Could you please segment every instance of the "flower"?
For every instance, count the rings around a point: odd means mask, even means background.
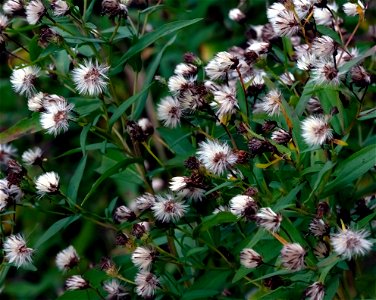
[[[3,8],[4,13],[8,15],[13,15],[19,13],[24,9],[23,2],[22,0],[9,0],[4,3],[2,8]]]
[[[250,269],[255,268],[262,264],[263,262],[261,255],[252,249],[248,248],[246,248],[242,250],[240,254],[240,263],[245,267]]]
[[[157,277],[153,274],[147,271],[142,270],[136,275],[135,280],[136,286],[136,291],[138,295],[144,297],[144,298],[151,297],[154,295],[155,291],[159,285],[159,281]]]
[[[22,66],[22,67],[18,69],[14,69],[11,76],[10,81],[14,90],[18,93],[22,95],[25,94],[29,97],[35,90],[35,89],[34,85],[36,80],[40,73],[40,68],[36,66]]]
[[[310,11],[313,6],[314,3],[315,5],[316,0],[293,0],[294,7],[299,19],[301,19],[305,18]]]
[[[18,268],[23,266],[32,262],[32,254],[34,250],[31,248],[27,248],[26,242],[21,234],[15,234],[17,235],[12,235],[6,238],[4,242],[3,247],[5,253],[5,257],[9,263],[13,263]]]
[[[315,282],[315,283],[311,285],[306,289],[304,293],[305,297],[309,297],[310,300],[320,300],[324,299],[325,292],[324,285],[320,282]]]
[[[89,283],[80,275],[75,275],[68,278],[65,283],[65,286],[67,290],[75,290],[84,289],[89,287]]]
[[[330,250],[327,244],[323,242],[319,241],[315,247],[314,247],[313,251],[316,256],[316,257],[320,258],[324,258],[328,256],[330,251]]]
[[[69,124],[68,122],[71,117],[70,112],[73,110],[74,106],[73,104],[69,104],[65,101],[60,101],[49,105],[45,107],[46,111],[41,114],[40,121],[42,128],[46,130],[50,134],[58,135],[61,132],[65,132],[68,130]]]
[[[57,254],[56,259],[56,264],[58,268],[62,271],[66,271],[71,269],[77,265],[79,261],[79,257],[75,249],[71,244],[69,247],[63,250]]]
[[[230,200],[229,204],[231,213],[239,217],[244,217],[249,220],[253,219],[254,216],[257,210],[257,204],[255,200],[251,197],[246,195],[237,195]]]
[[[28,22],[30,25],[34,25],[40,21],[40,20],[46,12],[47,11],[43,4],[44,3],[40,0],[31,0],[26,7],[26,18]]]
[[[219,90],[213,92],[214,97],[214,101],[210,104],[215,110],[216,108],[216,114],[218,118],[222,120],[222,118],[232,114],[236,113],[237,108],[239,108],[237,99],[236,98],[236,91],[234,87],[225,86],[221,86]]]
[[[304,268],[304,260],[306,253],[306,252],[299,243],[293,243],[292,244],[288,244],[284,245],[281,251],[281,256],[282,264],[286,269],[297,271],[303,268]]]
[[[137,209],[141,210],[145,210],[150,208],[154,205],[155,201],[155,196],[149,193],[146,193],[136,198],[136,205]]]
[[[354,256],[362,256],[369,252],[372,246],[372,242],[366,239],[369,234],[369,232],[365,230],[361,230],[357,231],[348,229],[342,229],[336,234],[332,234],[330,238],[334,251],[339,255],[346,259],[350,259]]]
[[[285,84],[285,85],[292,86],[294,84],[295,80],[295,78],[293,74],[289,72],[284,72],[286,73],[281,74],[279,78],[281,82]]]
[[[182,75],[178,74],[180,75],[175,75],[170,77],[168,81],[168,87],[171,94],[175,95],[175,96],[182,93],[187,91],[193,88],[196,80],[196,76],[191,76],[187,78]]]
[[[275,32],[279,36],[291,36],[295,34],[299,31],[299,22],[296,17],[295,14],[281,3],[276,2],[269,7],[267,11],[267,17]]]
[[[179,63],[175,68],[174,72],[177,76],[178,75],[188,78],[191,78],[195,76],[197,74],[198,70],[197,66],[193,65],[195,64],[187,63]]]
[[[221,212],[229,212],[230,210],[231,209],[227,206],[221,205],[213,210],[213,214],[215,215]]]
[[[121,283],[116,279],[111,279],[103,283],[103,288],[108,294],[107,298],[106,299],[111,300],[120,299],[124,299],[122,298],[128,295],[128,293],[125,287],[121,285]]]
[[[313,54],[319,57],[328,56],[332,55],[334,51],[336,46],[334,40],[328,36],[323,35],[325,36],[318,37],[313,40],[312,46],[312,50]]]
[[[329,126],[325,117],[323,116],[311,116],[307,118],[302,122],[302,135],[306,143],[310,146],[316,146],[323,145],[326,141],[330,141],[333,137],[332,129]]]
[[[363,3],[361,1],[357,1],[357,3],[353,3],[349,2],[344,4],[343,6],[343,10],[347,16],[354,16],[359,15],[363,16],[365,11],[365,7]]]
[[[234,8],[230,10],[228,15],[230,19],[234,21],[239,22],[245,19],[246,17],[244,13],[238,8]]]
[[[123,205],[118,207],[117,207],[114,213],[114,218],[117,222],[121,223],[135,220],[136,216],[134,212],[127,207]]]
[[[186,211],[188,207],[187,205],[183,204],[179,201],[174,199],[172,195],[165,195],[167,196],[163,197],[160,195],[157,196],[157,201],[153,204],[152,209],[157,220],[164,222],[177,221],[183,216]]]
[[[51,7],[55,16],[63,16],[67,14],[69,10],[69,6],[66,1],[60,0],[53,0],[51,4]]]
[[[277,115],[279,115],[281,108],[282,103],[282,99],[281,92],[278,90],[271,90],[264,98],[262,103],[262,107],[265,112],[270,116]]]
[[[46,95],[42,92],[40,92],[35,94],[31,97],[29,97],[28,102],[28,108],[30,111],[37,112],[42,112],[44,109],[43,104],[43,100],[45,96]]]
[[[41,175],[36,179],[35,184],[36,185],[37,193],[43,196],[47,193],[56,193],[59,189],[59,179],[60,179],[58,174],[54,172],[48,172],[46,173]]]
[[[0,45],[5,42],[6,38],[5,30],[8,25],[9,21],[7,17],[4,15],[0,14]]]
[[[137,247],[132,254],[132,255],[131,259],[134,265],[140,268],[140,270],[150,270],[152,262],[155,259],[156,253],[153,248],[143,247]]]
[[[343,76],[343,72],[341,74],[334,64],[332,60],[330,60],[323,58],[325,59],[320,60],[316,60],[315,64],[311,72],[312,81],[316,84],[319,85],[324,85],[324,84],[336,86],[340,84],[340,80]]]
[[[199,143],[199,149],[197,153],[199,160],[204,164],[205,168],[212,172],[216,175],[222,175],[226,170],[231,168],[235,164],[237,160],[237,156],[231,149],[227,144],[216,142],[218,141],[212,141],[208,140],[208,141]]]
[[[309,226],[309,231],[316,237],[320,237],[327,234],[329,229],[328,225],[321,219],[317,218],[314,218],[311,222]]]
[[[10,182],[6,179],[1,179],[0,182],[0,189],[6,196],[7,194],[6,200],[4,195],[3,196],[3,201],[7,200],[8,205],[11,204],[15,203],[19,203],[23,195],[23,194],[22,190],[16,185],[8,183]]]
[[[10,144],[0,144],[0,164],[7,165],[9,161],[10,160],[16,155],[17,151],[17,149],[13,146]]]
[[[157,109],[158,119],[162,121],[164,126],[174,128],[180,123],[180,119],[182,115],[182,112],[180,104],[178,100],[177,99],[170,96],[166,96],[168,97],[163,98],[159,104]]]
[[[41,163],[43,158],[43,153],[41,149],[42,148],[36,147],[32,148],[34,149],[30,149],[26,151],[22,154],[22,158],[23,162],[27,165],[35,165]]]
[[[334,2],[332,3],[328,3],[327,6],[330,10],[327,9],[328,8],[324,8],[314,7],[314,18],[317,25],[324,25],[329,26],[331,25],[333,21],[333,17],[330,11],[331,10],[332,11],[335,13],[338,11],[338,7],[336,3]]]
[[[102,13],[105,14],[109,15],[110,17],[121,16],[126,16],[128,12],[127,6],[124,4],[123,4],[118,0],[103,0],[102,3]]]
[[[282,220],[282,215],[280,214],[276,214],[271,208],[267,207],[265,208],[261,208],[257,214],[256,215],[256,221],[258,225],[272,232],[274,232],[278,231]]]
[[[224,51],[217,53],[214,58],[210,61],[209,62],[205,68],[205,71],[208,76],[211,80],[223,79],[226,75],[227,73],[230,69],[234,69],[238,66],[239,61],[236,57],[228,52]]]
[[[202,199],[204,195],[205,191],[202,187],[203,187],[202,182],[202,178],[199,176],[183,177],[185,176],[181,177],[177,176],[179,177],[173,177],[170,182],[170,189],[175,192],[178,192],[179,195],[183,197],[190,197],[195,200],[202,200]]]
[[[145,233],[149,231],[149,223],[147,222],[140,222],[135,224],[134,224],[132,228],[131,234],[137,238],[142,238],[142,237]]]
[[[0,189],[0,212],[2,212],[7,208],[9,204],[8,199],[9,199],[9,195],[6,190]]]
[[[290,133],[282,129],[278,129],[272,132],[271,139],[275,141],[276,143],[280,144],[284,144],[288,143],[291,139],[292,138]]]
[[[94,64],[91,60],[86,60],[72,71],[72,78],[77,89],[80,94],[85,95],[96,96],[102,93],[106,87],[108,79],[107,75],[106,75],[110,67],[104,64],[100,64],[96,60]]]

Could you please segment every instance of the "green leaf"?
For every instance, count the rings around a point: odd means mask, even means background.
[[[285,196],[279,199],[276,205],[273,206],[273,210],[276,211],[278,211],[284,208],[289,206],[296,197],[297,193],[304,187],[306,183],[304,182],[295,187]]]
[[[364,227],[369,225],[370,221],[372,221],[376,216],[376,211],[373,213],[372,213],[369,215],[365,217],[359,221],[357,223],[357,228],[360,229],[364,228]]]
[[[99,177],[94,183],[91,188],[89,192],[85,197],[81,204],[82,207],[83,205],[97,189],[102,182],[109,177],[113,175],[121,172],[131,164],[136,163],[141,163],[143,159],[137,158],[129,158],[122,161],[121,161],[114,166],[110,168]]]
[[[203,299],[207,299],[218,294],[219,292],[218,290],[208,289],[202,289],[200,290],[189,290],[183,295],[181,299],[184,300]]]
[[[303,92],[296,107],[295,111],[298,116],[302,115],[310,98],[311,98],[314,93],[316,88],[317,88],[312,80],[310,80],[305,84]]]
[[[237,217],[231,213],[229,212],[219,212],[218,214],[209,216],[204,218],[203,219],[202,223],[194,229],[193,235],[197,234],[200,232],[204,232],[208,230],[210,228],[217,225],[225,223],[234,223],[237,221]]]
[[[372,48],[361,54],[355,57],[348,62],[342,65],[338,68],[339,72],[344,74],[344,73],[348,72],[351,68],[359,63],[367,57],[370,56],[374,55],[376,52],[376,46],[373,46]]]
[[[94,6],[96,2],[96,0],[91,0],[90,4],[87,9],[85,13],[84,18],[83,18],[85,22],[87,22],[89,18],[92,14],[92,12],[94,8]]]
[[[151,63],[146,73],[147,75],[144,85],[147,86],[151,84],[155,74],[160,65],[160,62],[163,55],[166,49],[173,44],[176,39],[177,35],[174,35],[164,46],[158,53],[157,55]],[[143,111],[148,97],[148,92],[141,97],[140,101],[137,102],[135,111],[132,115],[133,120],[134,119],[139,119]]]
[[[84,170],[86,166],[87,159],[87,155],[84,155],[80,161],[73,175],[70,180],[67,192],[67,196],[71,202],[76,203],[77,199],[77,195],[78,191],[84,172]]]
[[[78,215],[73,215],[59,220],[52,225],[50,227],[38,240],[35,244],[33,248],[39,248],[42,244],[48,240],[61,230],[64,229],[72,223],[79,219],[82,216]]]
[[[207,251],[208,251],[208,247],[197,247],[192,249],[191,249],[188,251],[186,253],[184,257],[188,257],[199,253],[203,253]]]
[[[364,121],[363,120],[375,119],[376,117],[376,108],[374,108],[364,111],[362,111],[359,115],[358,120]]]
[[[317,25],[317,29],[321,34],[326,35],[330,37],[339,44],[342,44],[341,38],[340,38],[339,34],[335,31],[326,26],[322,25]]]
[[[31,61],[33,61],[37,60],[43,49],[39,46],[38,41],[39,43],[39,37],[37,34],[30,42],[28,46],[30,58]]]
[[[87,124],[89,125],[84,126],[81,132],[80,137],[80,146],[82,150],[83,155],[86,155],[86,141],[89,130],[90,132],[91,124]]]
[[[376,162],[375,149],[375,145],[370,145],[353,154],[349,157],[340,163],[333,174],[336,178],[327,185],[322,195],[320,196],[324,197],[328,195],[332,192],[339,187],[342,188],[349,184],[353,181],[360,178],[364,174],[368,171],[375,166]]]
[[[331,161],[327,161],[323,167],[321,165],[321,169],[317,176],[317,178],[314,184],[311,192],[308,198],[303,202],[305,203],[309,201],[315,193],[319,187],[323,187],[324,184],[326,184],[328,179],[331,174],[331,171],[332,169],[335,165],[336,164]]]
[[[139,92],[129,98],[122,103],[114,112],[109,121],[109,123],[110,129],[114,124],[129,107],[138,100],[146,95],[146,98],[148,93],[148,92],[151,85],[150,83],[149,85],[147,85]]]
[[[21,120],[11,127],[5,130],[0,133],[0,144],[4,144],[20,138],[26,135],[29,135],[38,132],[42,130],[39,119],[39,114],[34,112],[31,118],[26,118]]]
[[[123,68],[123,64],[127,62],[129,59],[149,46],[162,37],[177,31],[185,27],[189,26],[198,22],[202,20],[202,18],[197,18],[192,20],[187,20],[177,21],[162,25],[162,26],[152,32],[145,35],[138,40],[137,43],[130,47],[128,51],[121,57],[119,61],[115,64],[116,66],[111,70],[110,75],[114,75],[121,72]]]

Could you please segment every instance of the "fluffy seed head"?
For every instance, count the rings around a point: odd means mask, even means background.
[[[218,118],[222,120],[225,116],[233,115],[237,110],[239,108],[237,99],[236,98],[236,92],[235,88],[232,88],[226,85],[227,86],[223,86],[218,90],[213,92],[214,97],[214,101],[210,104],[216,111],[216,116],[217,114]]]
[[[280,91],[278,90],[271,90],[264,98],[262,103],[262,107],[265,112],[270,116],[277,115],[279,115],[281,108],[282,100],[282,96]]]
[[[156,253],[153,248],[145,247],[137,247],[132,254],[131,258],[134,265],[138,267],[140,270],[144,270],[146,271],[150,270],[152,262],[154,261],[156,254]]]
[[[62,271],[66,271],[71,269],[77,265],[79,261],[79,257],[75,249],[71,244],[69,247],[63,250],[57,254],[56,259],[56,264],[58,268]]]
[[[159,281],[157,277],[153,274],[147,271],[142,270],[136,275],[135,279],[136,287],[136,291],[139,296],[146,298],[151,297],[154,295],[155,291],[159,285]]]
[[[342,256],[344,258],[349,260],[354,256],[364,256],[368,252],[369,252],[372,246],[372,242],[365,238],[369,236],[369,232],[364,230],[357,231],[348,229],[341,230],[336,234],[332,234],[330,239],[334,250],[337,254]]]
[[[3,5],[3,10],[5,14],[10,15],[18,14],[24,10],[24,5],[22,0],[7,0]]]
[[[53,0],[51,4],[51,7],[55,16],[62,16],[66,15],[69,11],[69,6],[67,2],[62,0]]]
[[[158,119],[162,121],[164,126],[174,128],[180,123],[180,119],[182,115],[182,110],[179,102],[177,99],[170,96],[166,96],[168,97],[163,98],[159,104],[157,109]]]
[[[216,54],[216,56],[210,61],[209,62],[205,68],[205,71],[208,76],[211,80],[214,80],[223,79],[226,75],[229,70],[234,69],[236,68],[239,62],[239,60],[233,55],[228,52],[224,51]]]
[[[275,141],[276,143],[280,144],[284,144],[288,143],[291,139],[292,138],[290,133],[282,129],[278,129],[272,132],[271,139]]]
[[[6,238],[4,242],[3,247],[5,253],[5,257],[9,263],[13,263],[17,268],[24,266],[32,262],[32,254],[34,250],[32,248],[28,248],[25,240],[21,234],[15,234],[17,235],[12,235]]]
[[[41,149],[42,148],[36,147],[33,148],[26,151],[22,154],[22,158],[23,162],[27,165],[33,165],[37,164],[41,162],[43,158],[43,153]]]
[[[117,207],[114,213],[114,218],[117,222],[122,223],[135,220],[136,216],[134,212],[127,207],[123,205],[118,207]]]
[[[314,218],[311,222],[309,226],[309,231],[316,237],[322,237],[322,236],[327,234],[329,230],[329,228],[328,226],[322,219]]]
[[[20,203],[21,198],[23,197],[23,193],[21,189],[16,185],[12,184],[6,179],[1,179],[0,182],[0,189],[3,193],[4,195],[2,196],[4,201],[6,200],[8,205],[15,203]]]
[[[315,38],[312,44],[312,51],[315,55],[319,57],[328,56],[332,55],[334,50],[336,46],[334,40],[328,36],[323,36]]]
[[[283,266],[288,269],[296,271],[300,270],[305,267],[304,266],[304,260],[306,253],[306,252],[299,243],[293,243],[292,244],[288,244],[284,245],[281,251],[281,258]]]
[[[299,31],[299,22],[296,17],[295,14],[281,3],[276,2],[269,7],[267,11],[267,15],[270,25],[271,23],[275,32],[278,36],[292,36]]]
[[[145,210],[151,208],[155,202],[155,196],[149,193],[146,193],[136,198],[136,206],[138,210]]]
[[[125,287],[121,285],[120,281],[116,279],[111,279],[103,283],[103,288],[108,294],[107,298],[106,299],[111,300],[120,299],[118,300],[125,298],[128,294]]]
[[[34,85],[37,78],[40,74],[40,68],[36,66],[24,66],[16,70],[15,68],[13,71],[10,80],[14,91],[22,95],[27,94],[25,95],[29,96],[35,91],[35,87]]]
[[[309,300],[323,300],[325,295],[325,291],[324,286],[321,282],[315,282],[315,283],[311,285],[306,289],[304,295],[306,296],[304,297],[309,297]]]
[[[59,189],[59,180],[60,178],[58,174],[54,172],[48,172],[46,173],[41,175],[36,179],[35,183],[37,191],[37,193],[43,196],[48,193],[56,193]]]
[[[42,128],[46,130],[50,134],[57,135],[61,132],[67,132],[69,125],[69,119],[71,118],[71,114],[70,114],[74,107],[74,104],[69,104],[65,101],[61,101],[54,104],[49,104],[51,105],[45,107],[45,111],[41,113],[40,121]],[[44,100],[44,104],[46,103]]]
[[[65,286],[67,290],[76,290],[85,289],[89,287],[89,283],[80,275],[75,275],[68,278],[65,283]]]
[[[46,12],[46,8],[44,6],[43,2],[39,0],[31,0],[26,7],[26,18],[28,22],[30,25],[34,25],[37,24]]]
[[[332,129],[329,126],[324,116],[311,116],[307,118],[302,122],[302,135],[306,143],[310,146],[318,146],[322,145],[326,142],[331,140],[333,137]]]
[[[255,200],[251,197],[246,195],[237,195],[230,200],[229,204],[231,213],[239,217],[244,217],[248,220],[252,220],[257,210],[257,204]]]
[[[343,10],[347,16],[354,16],[359,15],[363,16],[365,11],[365,7],[363,3],[360,1],[355,2],[357,3],[353,3],[349,2],[344,4],[343,6]]]
[[[240,254],[240,263],[245,267],[250,269],[255,268],[262,264],[263,262],[261,255],[252,249],[248,248],[246,248],[242,250]]]
[[[271,208],[267,207],[265,208],[261,208],[257,214],[256,215],[256,221],[258,225],[272,232],[277,232],[279,229],[282,219],[282,215],[280,214],[276,214]]]
[[[162,222],[168,223],[172,221],[175,222],[179,220],[183,216],[187,210],[188,206],[175,199],[172,195],[167,195],[164,197],[158,194],[157,200],[152,207],[152,210],[156,219]]]

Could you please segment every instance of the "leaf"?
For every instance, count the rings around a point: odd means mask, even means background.
[[[129,158],[122,161],[121,161],[114,166],[110,168],[99,177],[94,183],[91,188],[89,192],[85,197],[81,204],[82,207],[84,203],[85,203],[90,196],[94,193],[102,182],[109,177],[115,174],[119,173],[124,170],[123,169],[128,167],[130,164],[143,162],[142,161],[142,159],[138,158]]]
[[[191,249],[188,251],[186,253],[184,257],[188,257],[194,255],[198,253],[203,253],[207,251],[208,251],[208,247],[204,246],[206,247],[198,247]]]
[[[189,290],[183,295],[181,299],[184,300],[203,299],[207,299],[218,294],[219,292],[218,290],[208,289],[202,289],[200,290]]]
[[[111,128],[114,124],[129,107],[138,100],[142,97],[146,95],[147,96],[149,88],[150,88],[151,84],[147,85],[139,92],[129,98],[122,103],[114,112],[109,121],[109,127]]]
[[[67,192],[67,197],[74,203],[76,203],[78,190],[83,176],[87,160],[87,155],[84,155],[80,161],[73,175],[70,180]]]
[[[290,205],[291,203],[295,198],[298,192],[304,187],[306,183],[304,182],[294,188],[285,196],[278,200],[277,204],[273,206],[273,210],[275,211],[279,211],[284,208]]]
[[[376,46],[373,46],[372,48],[361,54],[355,57],[348,62],[342,65],[338,68],[339,72],[343,74],[347,72],[354,66],[361,62],[364,59],[369,56],[371,56],[375,54],[376,52]]]
[[[343,188],[348,184],[355,180],[359,178],[368,171],[375,166],[376,162],[375,149],[375,145],[370,145],[353,154],[349,157],[340,163],[333,174],[337,178],[330,182],[329,182],[321,196],[324,197],[328,195],[332,192],[339,187]]]
[[[174,35],[163,47],[158,53],[157,55],[151,63],[146,73],[147,75],[144,85],[147,86],[151,84],[155,74],[160,65],[160,62],[163,55],[166,49],[173,44],[176,39],[177,35]],[[148,92],[141,97],[140,101],[137,102],[135,111],[134,112],[132,116],[132,119],[139,119],[143,111],[148,97]]]
[[[364,227],[369,225],[370,221],[372,221],[376,216],[376,211],[373,213],[372,213],[369,215],[365,217],[359,221],[357,223],[357,228],[361,229],[364,228]]]
[[[202,18],[197,18],[192,20],[187,20],[177,21],[162,25],[162,26],[152,32],[145,35],[138,40],[137,43],[130,47],[128,50],[120,59],[116,64],[116,66],[111,70],[110,75],[114,75],[121,72],[123,68],[123,64],[125,63],[132,57],[146,48],[152,44],[157,40],[169,34],[196,23],[202,20]]]
[[[21,120],[11,127],[5,130],[0,133],[0,144],[4,144],[20,138],[26,135],[32,134],[40,131],[43,129],[40,124],[39,118],[39,114],[34,112],[31,118],[26,118]]]
[[[61,230],[64,229],[72,223],[79,219],[82,216],[78,215],[73,215],[59,220],[52,225],[50,227],[38,240],[35,244],[33,248],[39,248],[42,244],[48,240]]]
[[[39,43],[39,37],[37,34],[30,42],[28,46],[29,50],[30,60],[33,61],[37,60],[43,49],[39,46],[38,41]]]
[[[218,214],[209,216],[204,218],[201,224],[197,226],[194,230],[193,235],[197,235],[200,232],[204,232],[208,230],[210,228],[217,225],[225,223],[234,223],[237,221],[237,217],[231,213],[229,212],[219,212]]]
[[[376,118],[376,108],[374,108],[364,111],[362,111],[359,115],[358,120],[362,120],[360,121],[372,119]]]
[[[318,173],[317,178],[310,194],[308,198],[304,202],[304,203],[308,202],[315,193],[318,188],[327,182],[329,175],[330,177],[331,172],[330,172],[335,165],[336,164],[331,161],[327,161],[324,165],[325,166],[320,166],[321,168],[320,172]]]
[[[94,8],[94,6],[96,2],[96,0],[92,0],[90,4],[85,13],[84,18],[83,18],[85,22],[87,22],[89,18],[92,14],[92,12]]]
[[[326,26],[322,25],[317,25],[317,30],[322,34],[330,37],[336,42],[339,44],[342,44],[342,42],[338,33],[335,31]]]
[[[311,98],[315,91],[316,86],[312,80],[310,80],[305,84],[304,88],[303,93],[302,93],[298,103],[295,110],[297,115],[299,116],[303,113],[310,98]]]
[[[80,137],[80,146],[82,150],[83,155],[86,155],[86,141],[89,130],[90,132],[91,124],[87,124],[89,125],[84,126],[81,132]]]

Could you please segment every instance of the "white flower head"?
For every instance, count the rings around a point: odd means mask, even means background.
[[[196,76],[190,76],[187,78],[182,75],[178,74],[179,75],[174,75],[169,78],[168,83],[168,87],[171,94],[175,95],[175,96],[193,88],[195,84],[196,78]]]
[[[369,236],[369,232],[364,230],[357,231],[348,229],[342,229],[336,234],[332,234],[330,239],[334,250],[336,253],[346,259],[350,259],[354,256],[362,256],[369,252],[372,246],[372,242],[366,239],[367,236]]]
[[[21,234],[15,234],[17,235],[12,235],[6,238],[4,242],[3,247],[5,253],[5,257],[9,263],[13,263],[17,268],[24,266],[32,262],[32,255],[34,250],[32,248],[28,248],[25,240]]]
[[[136,206],[138,210],[145,210],[151,208],[155,202],[155,196],[149,193],[146,193],[136,198]]]
[[[6,37],[5,30],[8,25],[9,21],[9,20],[7,16],[3,15],[0,12],[0,45],[5,42],[7,35]]]
[[[77,89],[80,94],[85,95],[96,96],[102,93],[105,89],[108,83],[107,73],[110,67],[104,64],[100,64],[96,60],[94,64],[91,60],[87,60],[82,64],[81,64],[72,71],[72,78]]]
[[[244,217],[248,220],[252,220],[257,210],[257,204],[255,200],[251,197],[246,195],[237,195],[230,200],[229,204],[231,213],[232,213],[240,218],[240,217]]]
[[[120,282],[118,279],[111,279],[109,280],[104,282],[103,284],[103,288],[108,294],[107,298],[105,298],[109,300],[112,299],[124,299],[122,298],[128,295],[128,293],[126,289]]]
[[[59,180],[60,178],[58,174],[54,172],[48,172],[41,175],[36,179],[35,183],[37,191],[37,193],[43,196],[46,194],[51,193],[49,194],[58,192],[59,188]]]
[[[210,104],[216,111],[216,115],[217,115],[219,119],[221,119],[226,116],[235,114],[238,108],[239,108],[237,99],[236,98],[236,89],[232,87],[230,87],[226,85],[227,86],[221,86],[219,90],[213,92],[214,97],[214,101]]]
[[[68,278],[65,283],[65,288],[68,290],[76,290],[85,289],[89,287],[89,283],[80,275],[75,275]]]
[[[271,208],[267,207],[265,208],[261,208],[257,214],[256,215],[256,221],[258,225],[272,232],[276,232],[279,230],[281,222],[282,222],[282,215],[280,214],[276,214]]]
[[[10,80],[14,91],[22,95],[27,94],[25,95],[29,96],[35,91],[35,87],[34,85],[37,78],[39,77],[40,73],[40,68],[36,66],[24,66],[16,70],[15,68],[13,71]]]
[[[0,212],[2,212],[8,207],[9,203],[9,193],[8,195],[7,190],[0,189]]]
[[[137,294],[145,298],[152,297],[154,294],[159,285],[159,281],[157,277],[153,274],[147,271],[145,271],[141,270],[135,277],[136,289]]]
[[[221,175],[227,170],[231,168],[236,162],[238,158],[236,154],[232,151],[230,147],[226,144],[215,141],[208,140],[205,142],[201,142],[199,145],[199,149],[197,153],[199,160],[204,164],[205,168],[216,175]]]
[[[51,4],[51,7],[55,16],[63,16],[67,14],[69,10],[69,6],[67,2],[62,0],[53,0]]]
[[[291,139],[292,138],[290,133],[286,131],[285,130],[280,128],[281,129],[274,130],[271,136],[271,139],[275,141],[276,143],[280,144],[284,144],[288,143]]]
[[[21,198],[23,197],[23,192],[17,185],[11,184],[10,185],[7,179],[1,179],[0,182],[0,189],[3,193],[2,198],[3,196],[3,200],[7,202],[7,206],[8,205],[15,203],[20,203]],[[2,205],[6,205],[5,204],[4,202],[3,203]]]
[[[255,268],[262,264],[263,262],[261,255],[252,249],[248,248],[246,248],[242,250],[240,254],[240,263],[245,267],[251,269]]]
[[[43,153],[41,149],[42,148],[36,147],[33,148],[26,151],[22,154],[22,161],[27,165],[34,165],[42,162],[43,157]]]
[[[69,247],[63,250],[57,254],[56,259],[56,264],[58,268],[62,271],[66,271],[71,269],[77,265],[79,261],[79,257],[75,248],[71,245]]]
[[[122,223],[134,220],[136,217],[135,213],[130,209],[127,207],[123,205],[118,207],[117,207],[114,213],[114,218],[117,222]]]
[[[24,5],[22,0],[7,0],[3,5],[3,9],[4,13],[8,15],[12,15],[18,13],[24,9]]]
[[[362,1],[358,1],[355,3],[348,2],[343,5],[343,10],[345,13],[345,14],[349,16],[364,15],[365,9],[365,7]]]
[[[305,291],[304,295],[310,299],[308,300],[323,300],[325,295],[325,291],[324,286],[321,282],[315,282],[315,283],[309,286]]]
[[[10,144],[0,144],[0,164],[7,165],[9,161],[13,157],[17,154],[17,149],[13,146]]]
[[[322,145],[326,142],[331,140],[333,137],[332,129],[331,129],[324,116],[311,116],[307,118],[302,122],[302,135],[306,143],[310,146],[317,146]]]
[[[37,112],[42,112],[44,109],[43,104],[43,100],[45,96],[46,95],[42,92],[39,92],[33,95],[34,96],[29,97],[28,102],[28,108],[30,111]]]
[[[178,75],[188,78],[194,78],[194,77],[197,73],[198,69],[196,68],[198,67],[193,64],[187,63],[179,63],[175,68],[174,72],[177,76]]]
[[[328,36],[323,35],[325,36],[318,37],[313,40],[312,47],[312,53],[317,56],[320,57],[330,56],[332,55],[334,51],[336,46],[334,40]]]
[[[305,265],[304,266],[304,261],[306,253],[304,249],[300,244],[296,243],[291,243],[293,244],[288,244],[284,245],[281,251],[281,256],[282,264],[286,269],[297,271],[303,269]]]
[[[289,72],[284,72],[286,73],[281,74],[279,80],[280,78],[280,81],[286,85],[291,86],[294,84],[295,80],[295,78],[293,74]]]
[[[195,183],[191,178],[182,176],[177,176],[179,177],[173,177],[170,182],[170,190],[178,193],[179,196],[183,197],[187,197],[191,198],[195,200],[200,200],[204,197],[205,189],[201,188],[201,184]]]
[[[228,15],[230,19],[234,21],[239,22],[245,19],[246,17],[244,13],[238,8],[234,8],[230,10]]]
[[[327,234],[329,229],[328,225],[321,219],[317,218],[314,218],[311,222],[309,226],[309,231],[316,237],[321,237]]]
[[[30,25],[34,25],[37,24],[47,11],[42,1],[40,0],[31,0],[26,7],[26,18],[28,22]]]
[[[293,0],[294,7],[297,14],[300,20],[301,20],[306,17],[313,7],[313,3],[314,5],[316,1],[314,0]]]
[[[40,121],[42,128],[46,130],[50,134],[58,135],[61,132],[67,132],[69,125],[69,120],[71,116],[70,112],[73,110],[74,106],[73,104],[67,104],[67,102],[58,102],[45,107],[46,111],[41,114]]]
[[[311,72],[311,77],[313,82],[318,85],[330,85],[335,86],[339,85],[340,81],[344,74],[340,72],[334,64],[332,59],[325,59],[325,58],[321,60],[316,60]]]
[[[224,51],[217,53],[214,58],[210,61],[209,62],[205,68],[205,71],[208,76],[211,80],[214,80],[223,79],[226,75],[229,70],[234,69],[238,66],[239,61],[237,57],[230,53],[225,51]]]
[[[158,118],[163,122],[164,126],[174,128],[180,123],[180,119],[182,115],[182,111],[181,106],[178,100],[177,99],[170,96],[166,96],[168,97],[163,98],[159,104],[157,110]]]
[[[137,247],[132,254],[131,259],[134,265],[143,270],[147,271],[150,270],[152,263],[156,257],[156,253],[154,249],[147,247]]]
[[[333,17],[330,11],[326,8],[324,8],[314,7],[314,18],[317,25],[324,25],[329,26],[331,25],[333,21]],[[334,2],[327,5],[329,6],[330,10],[336,13],[338,11],[338,7],[336,3]]]
[[[158,195],[156,200],[157,200],[151,208],[153,212],[156,219],[162,222],[168,223],[172,221],[174,222],[178,221],[182,217],[183,217],[188,208],[189,207],[176,199],[171,195],[166,195],[165,197]]]
[[[287,36],[291,37],[299,31],[299,22],[296,17],[293,11],[290,10],[281,3],[277,2],[269,7],[267,11],[267,15],[269,22],[272,26],[275,32],[279,36]]]
[[[262,104],[263,110],[270,116],[279,115],[279,114],[281,110],[282,100],[282,96],[280,91],[276,89],[274,89],[269,92],[264,98]]]

